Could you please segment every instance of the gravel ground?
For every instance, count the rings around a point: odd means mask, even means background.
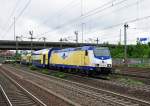
[[[150,78],[150,69],[148,68],[143,68],[129,67],[114,67],[115,70],[117,70],[117,73],[127,74],[132,75],[137,75],[138,76]]]

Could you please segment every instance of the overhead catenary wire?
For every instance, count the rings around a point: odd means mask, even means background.
[[[120,26],[129,21],[124,21],[124,22],[110,26],[99,29],[104,31],[105,30],[106,30]],[[129,5],[127,5],[116,10],[110,12],[114,12],[119,10],[119,11],[123,8],[127,8],[134,5],[135,4],[137,4],[137,2],[135,2]],[[139,20],[137,19],[142,20],[144,19],[142,18],[146,19],[144,18],[150,18],[146,16],[147,17],[140,18],[138,17],[133,20],[134,21],[135,19],[135,22]],[[96,30],[88,33],[86,34],[90,34],[96,32],[97,32],[98,29],[94,29]],[[102,16],[99,17],[102,18]],[[146,0],[142,0],[144,1]],[[107,14],[109,14],[108,12]],[[86,21],[85,23],[87,23]],[[88,22],[89,22],[89,21],[88,20]],[[132,23],[132,22],[131,21],[131,23]]]
[[[143,20],[148,19],[150,18],[150,14],[149,16],[145,16],[145,17],[138,18],[131,20],[130,20],[116,24],[106,27],[105,27],[102,29],[100,30],[104,30],[102,31],[106,30],[120,26],[124,25],[126,23],[130,24],[135,22]]]
[[[139,17],[129,20],[127,20],[123,22],[116,24],[111,25],[107,27],[104,27],[103,30],[107,30],[113,28],[124,25],[124,23],[133,23],[139,21],[146,20],[144,19],[149,19],[150,17],[150,16],[143,16],[145,17],[140,17],[139,19]],[[142,0],[144,1],[146,0]],[[136,4],[135,2],[134,4]]]
[[[14,14],[21,0],[17,0],[17,1],[14,6],[12,10],[12,11],[8,17],[5,25],[4,26],[6,25],[11,18],[13,15],[14,17]]]
[[[71,6],[71,7],[79,4],[80,2],[73,0],[71,1],[64,6],[60,9],[52,14],[56,15],[55,14],[57,15],[57,13],[59,18],[62,14],[62,13],[61,14],[60,16],[59,13],[62,12],[63,12],[65,10]],[[50,18],[51,17],[47,17],[44,21],[37,26],[33,27],[33,29],[36,29],[40,27],[40,25],[44,25],[47,24]],[[38,35],[34,37],[40,37]],[[52,19],[51,18],[51,20],[52,20]]]
[[[15,21],[17,22],[20,17],[24,12],[27,8],[31,2],[31,0],[28,0],[28,1],[23,8],[19,14],[15,17]],[[6,31],[4,35],[2,35],[2,37],[6,37],[7,33],[11,30],[14,24],[14,21],[13,24],[12,22]]]
[[[137,19],[127,21],[126,23],[132,23],[143,20],[148,19],[150,18],[150,16],[145,16],[147,17],[144,17]],[[116,27],[122,25],[123,27],[124,23],[120,23],[120,24],[108,27],[109,28],[105,28],[105,30],[108,29]],[[135,39],[129,40],[128,38],[128,42],[131,41],[137,41]],[[110,38],[108,38],[107,37],[109,36],[105,36],[106,38],[105,37],[105,41],[106,39],[107,38],[108,39],[110,40]],[[108,32],[107,34],[103,34],[103,36],[106,35],[108,35]],[[117,36],[116,33],[115,35]],[[112,37],[115,38],[117,37]],[[114,40],[114,39],[113,38],[113,40]]]
[[[135,5],[136,3],[137,5],[137,1],[135,2],[131,3],[133,4],[123,6],[123,7],[117,9],[109,12],[107,14],[112,14],[110,13],[115,12],[119,10],[120,11],[124,8],[128,8]],[[99,19],[103,17],[104,16],[106,16],[106,14],[103,15],[101,15],[97,17]],[[85,33],[87,34],[94,33],[95,32],[99,29],[96,29],[96,31],[93,31],[89,33]],[[89,22],[91,22],[91,20],[83,22],[87,24]],[[143,1],[144,1],[145,0],[143,0]],[[106,29],[107,29],[107,28],[106,27]]]
[[[110,14],[118,11],[121,11],[124,7],[126,10],[127,8],[131,7],[137,4],[138,2],[137,1],[130,4],[124,6],[120,8],[115,9],[116,9],[107,13],[107,14]],[[99,19],[99,18],[102,18],[103,16],[106,16],[106,14],[103,15],[101,15],[97,17]],[[85,21],[85,23],[89,22],[89,21]],[[142,1],[145,1],[145,0],[142,0]],[[90,20],[91,21],[91,20]]]
[[[6,20],[5,24],[3,26],[5,27],[8,23],[11,18],[14,14],[16,10],[16,9],[18,6],[20,2],[20,0],[17,0],[17,1],[14,6],[10,14]],[[1,33],[1,35],[2,35],[2,34]]]
[[[88,14],[96,10],[109,4],[110,2],[112,5],[113,1],[114,1],[116,0],[112,0],[108,2],[97,8],[89,11],[86,13],[84,14]],[[61,9],[54,14],[57,14],[64,9],[69,5],[69,6],[73,4],[74,0],[72,1],[66,5]],[[83,0],[80,0],[81,4],[81,13],[82,15],[80,16],[83,16],[83,10],[82,12],[83,6],[82,7],[83,3]],[[48,22],[50,20],[48,19],[42,22],[42,24],[44,24]],[[38,25],[37,29],[39,27]],[[80,18],[80,17],[79,16],[79,18]],[[46,33],[47,33],[47,32],[46,31]],[[43,34],[42,33],[42,35],[43,35]]]
[[[125,1],[129,1],[127,0],[123,0],[121,1],[116,3],[112,5],[112,1],[111,4],[110,3],[110,1],[107,5],[109,4],[111,5],[107,6],[109,7],[103,8],[103,9],[91,14],[91,12],[88,12],[88,13],[78,17],[78,18],[71,20],[59,26],[57,26],[53,29],[57,30],[60,29],[65,26],[71,23],[75,23],[75,22],[88,17],[92,15],[98,14],[99,13],[114,6],[116,6],[125,2]],[[44,32],[40,34],[37,35],[40,35],[46,34],[52,31],[50,30],[45,32]],[[102,7],[96,8],[98,9],[103,7],[104,6],[107,4],[103,5]],[[91,11],[93,12],[92,9]]]
[[[128,0],[122,0],[122,1],[116,3],[113,3],[114,0],[110,1],[102,5],[102,6],[99,7],[99,8],[94,9],[86,13],[80,17],[74,20],[74,19],[66,23],[63,24],[61,25],[56,27],[56,28],[54,28],[55,30],[60,29],[61,27],[66,26],[67,24],[74,22],[74,21],[77,21],[80,20],[80,18],[85,18],[91,15],[94,15],[90,13],[94,12],[95,10],[96,12],[101,12],[104,11],[105,9],[110,8],[112,7],[120,4],[126,1],[128,1]],[[47,32],[41,33],[37,35],[43,35],[48,33],[51,32],[51,30],[50,31],[46,31]],[[97,10],[101,8],[103,8],[101,11],[100,10],[99,11],[96,11]],[[107,7],[106,8],[103,8],[104,7],[108,5],[110,5]],[[44,23],[48,21],[43,22]],[[71,21],[73,21],[71,22]],[[96,13],[97,14],[97,13]]]
[[[150,18],[150,16],[146,16],[144,17],[138,18],[131,20],[129,20],[125,22],[123,22],[116,24],[106,27],[105,27],[100,30],[104,30],[102,31],[106,30],[120,26],[124,25],[126,23],[130,23],[130,24],[135,22],[143,20],[148,19]]]
[[[71,6],[73,6],[79,4],[78,1],[75,5],[74,3],[77,1],[74,0],[72,1],[59,10],[55,13],[53,14],[58,14],[66,9]],[[47,23],[49,21],[49,17],[47,20],[43,21],[43,24]],[[62,13],[61,14],[62,16]],[[60,15],[59,14],[59,16],[60,16]]]
[[[56,15],[60,13],[61,11],[62,12],[69,7],[72,6],[79,4],[79,3],[74,0],[73,0],[67,4],[63,7],[54,13],[54,16],[56,13]],[[48,22],[50,17],[48,17],[40,24],[44,24],[43,25],[47,23]],[[39,28],[41,26],[39,25],[35,27],[33,28]],[[76,3],[76,4],[73,3],[77,2]],[[61,14],[62,14],[63,13],[61,13]],[[60,15],[59,16],[60,18]]]
[[[124,22],[120,22],[122,23],[123,23],[123,24],[119,25],[121,23],[116,24],[115,24],[102,28],[102,30],[106,30],[109,29],[123,25],[124,23],[125,22],[126,22],[125,20]],[[59,29],[64,28],[64,26],[67,26],[69,24],[71,23],[69,23],[63,26],[60,25],[60,28],[56,29],[58,28],[54,29],[57,31]],[[135,21],[136,22],[139,20]],[[81,20],[80,18],[79,20]],[[126,20],[128,21],[130,20]],[[115,3],[114,4],[115,6]],[[96,11],[97,13],[97,10]],[[85,14],[86,14],[86,13],[85,12]],[[93,14],[93,13],[92,12],[92,14]],[[138,18],[137,17],[137,19],[138,19]],[[48,21],[48,20],[47,19],[47,21]],[[73,21],[73,23],[74,23],[74,22]],[[63,25],[63,24],[62,23],[62,25]],[[116,25],[118,26],[115,26]],[[49,33],[49,32],[48,31],[48,33]],[[44,34],[45,34],[45,33],[44,32]]]

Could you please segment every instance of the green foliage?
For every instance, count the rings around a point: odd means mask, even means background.
[[[127,48],[127,56],[130,58],[150,58],[150,42],[148,45],[144,44],[137,43],[137,45],[128,45]],[[124,56],[124,46],[119,44],[117,46],[110,48],[111,54],[113,58],[123,58]]]
[[[13,60],[20,60],[21,58],[21,54],[18,53],[10,58]]]
[[[123,46],[119,45],[113,48],[110,48],[111,54],[113,58],[123,58],[124,54],[124,50]]]
[[[148,53],[148,58],[150,58],[150,49]]]
[[[30,67],[30,70],[38,70],[38,68],[36,66],[32,65],[28,67]]]
[[[150,47],[150,42],[148,42],[148,46]]]
[[[48,69],[44,69],[41,71],[43,74],[47,74],[48,76],[49,72]]]
[[[53,73],[50,75],[61,78],[65,78],[66,76],[66,74],[62,72],[57,72]]]

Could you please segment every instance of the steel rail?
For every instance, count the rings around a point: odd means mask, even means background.
[[[9,106],[12,106],[12,104],[9,99],[2,86],[1,85],[0,83],[0,88],[2,92],[2,94],[5,98],[6,99]]]
[[[7,73],[2,72],[8,79],[18,87],[21,89],[19,90],[21,90],[27,94],[27,95],[33,99],[33,102],[34,100],[37,104],[38,103],[43,106],[48,106],[39,99],[32,94],[22,86],[9,76],[7,75],[5,74]],[[11,104],[11,106],[12,106],[12,105]]]

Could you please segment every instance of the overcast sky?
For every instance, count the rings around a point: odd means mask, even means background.
[[[92,39],[96,39],[98,37],[100,40],[100,42],[118,43],[120,39],[120,28],[121,30],[121,40],[123,44],[123,24],[127,21],[129,25],[129,29],[127,31],[128,39],[128,43],[135,43],[138,36],[139,37],[150,37],[150,18],[147,16],[150,16],[150,0],[0,0],[0,40],[14,40],[14,29],[13,25],[14,17],[16,17],[16,35],[26,37],[22,40],[28,40],[29,34],[29,30],[33,30],[34,34],[33,36],[37,38],[46,37],[48,41],[59,41],[60,38],[66,38],[70,41],[74,41],[75,37],[74,31],[78,31],[79,35],[79,41],[82,42],[82,28],[83,30],[83,34],[84,42],[92,42]],[[148,17],[149,18],[140,19],[144,17]],[[36,39],[37,40],[43,41],[40,39]]]

